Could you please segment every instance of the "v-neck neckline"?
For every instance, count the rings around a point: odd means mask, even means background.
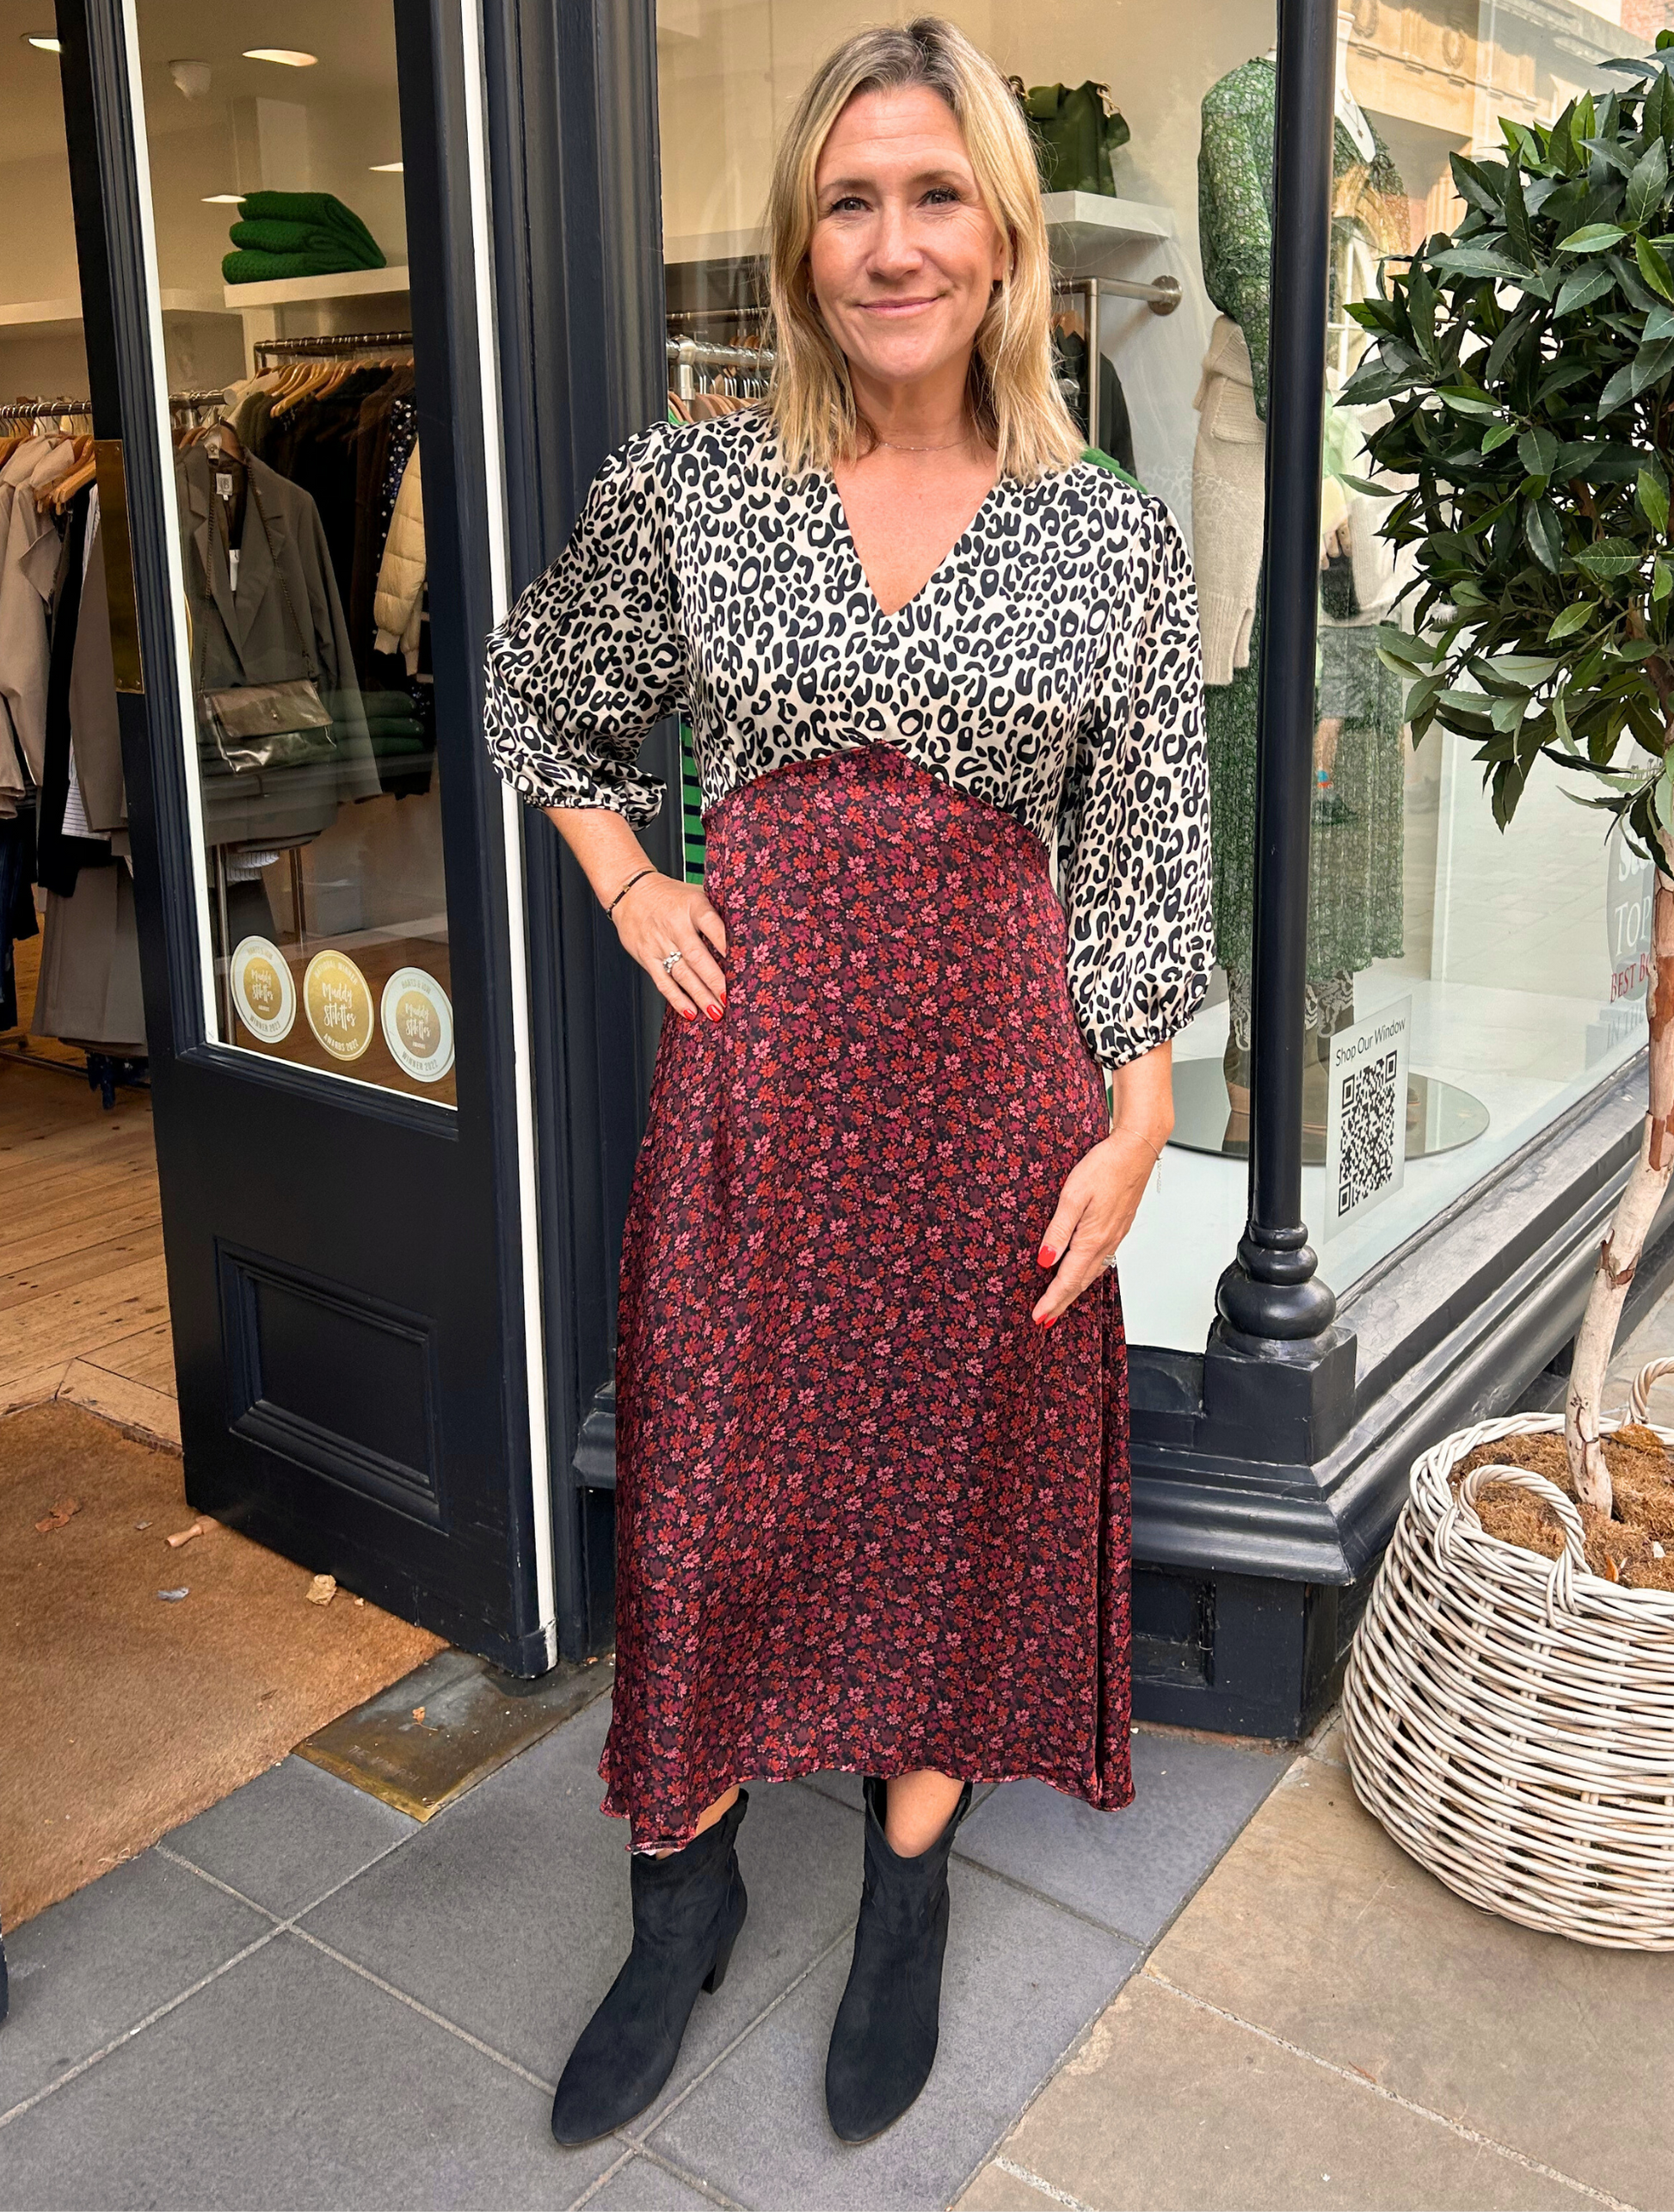
[[[1003,475],[997,475],[978,507],[939,563],[914,593],[893,611],[884,611],[860,557],[834,473],[827,468],[822,473],[828,485],[836,522],[865,593],[871,602],[874,619],[892,622],[915,607],[956,564],[966,542],[974,537],[1006,481]]]

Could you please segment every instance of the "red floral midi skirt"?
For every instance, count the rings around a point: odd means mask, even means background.
[[[728,1006],[721,1021],[665,1022],[625,1241],[618,1364],[618,1669],[603,1809],[629,1818],[634,1849],[682,1845],[705,1808],[734,1783],[840,1768],[887,1777],[926,1766],[972,1780],[1037,1777],[1100,1808],[1129,1802],[1129,1529],[1125,1351],[1115,1276],[1108,1272],[1049,1330],[1030,1319],[1046,1279],[1035,1257],[1068,1169],[1105,1131],[1101,1082],[1073,1016],[1065,977],[1065,925],[1040,842],[1015,819],[935,777],[884,744],[776,768],[728,796],[708,816],[706,890],[727,926]]]

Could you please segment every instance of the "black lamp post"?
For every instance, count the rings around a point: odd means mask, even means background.
[[[1223,1324],[1246,1339],[1293,1340],[1319,1336],[1332,1323],[1337,1301],[1321,1279],[1302,1216],[1302,1082],[1326,329],[1331,231],[1337,0],[1280,0],[1265,512],[1265,588],[1259,676],[1252,1014],[1252,1114],[1248,1220],[1236,1257],[1219,1283],[1216,1304]]]

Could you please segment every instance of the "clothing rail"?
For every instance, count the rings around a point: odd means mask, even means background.
[[[14,422],[52,416],[71,415],[91,416],[91,400],[79,398],[50,397],[17,400],[0,404],[0,422]]]
[[[765,383],[776,364],[776,355],[765,348],[745,346],[732,346],[683,336],[666,340],[666,359],[675,372],[675,392],[681,400],[689,400],[696,395],[696,372],[716,369],[754,377]]]
[[[209,391],[200,392],[175,392],[169,396],[169,405],[171,410],[195,410],[218,405],[224,407],[226,404],[225,391],[218,388]]]
[[[1086,362],[1086,435],[1089,447],[1100,447],[1100,381],[1096,365],[1101,357],[1100,305],[1102,294],[1147,299],[1156,315],[1172,314],[1179,304],[1182,294],[1179,280],[1166,275],[1151,283],[1106,277],[1066,278],[1054,282],[1053,300],[1077,295],[1082,302]]]
[[[393,331],[355,334],[328,334],[305,338],[272,338],[254,341],[253,350],[256,356],[289,359],[315,357],[337,357],[358,352],[411,350],[415,342],[412,332]]]

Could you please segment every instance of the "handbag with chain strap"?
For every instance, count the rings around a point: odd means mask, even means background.
[[[318,689],[317,665],[292,603],[281,564],[275,560],[274,570],[308,669],[306,677],[225,688],[206,689],[198,693],[200,733],[225,769],[236,774],[314,765],[335,758],[338,750],[332,717]],[[266,528],[266,519],[253,477],[249,488]]]

